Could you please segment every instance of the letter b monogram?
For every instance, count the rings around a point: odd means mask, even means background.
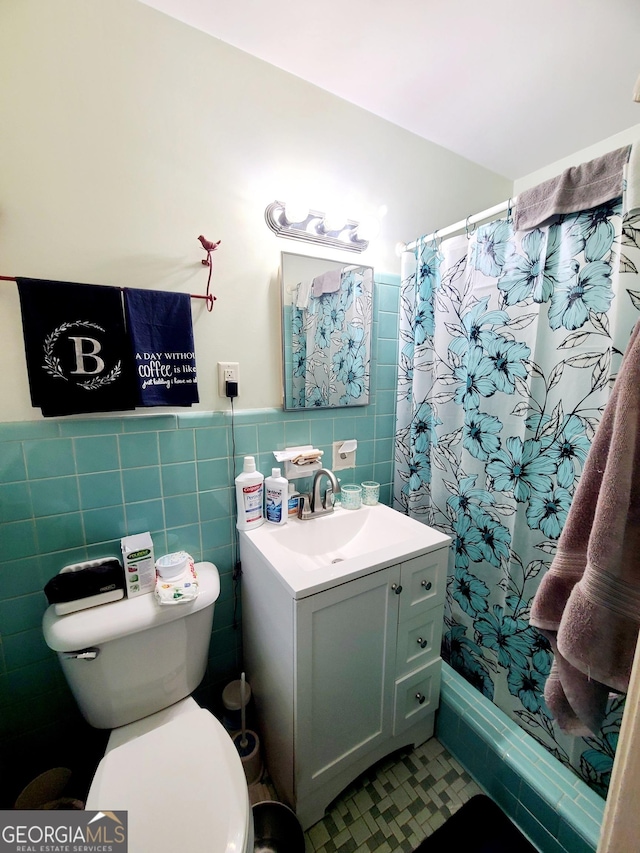
[[[94,375],[99,373],[104,370],[105,365],[104,361],[98,354],[102,348],[99,342],[93,338],[81,336],[69,336],[69,339],[73,342],[76,365],[76,369],[70,372],[75,374],[88,375]],[[89,343],[89,348],[83,348],[83,342]],[[88,366],[93,366],[95,369],[88,369]]]

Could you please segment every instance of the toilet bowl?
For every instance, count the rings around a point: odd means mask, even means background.
[[[175,853],[180,850],[213,853],[253,853],[253,821],[245,775],[239,756],[227,731],[209,711],[200,707],[191,696],[205,673],[214,606],[220,590],[218,571],[210,562],[196,565],[200,590],[196,600],[162,608],[149,593],[58,617],[51,606],[43,618],[43,630],[48,646],[57,652],[65,675],[85,719],[95,727],[112,729],[105,753],[99,764],[90,787],[86,809],[102,811],[127,810],[129,853]]]

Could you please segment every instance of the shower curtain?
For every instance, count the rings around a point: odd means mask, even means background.
[[[624,702],[622,697],[611,700],[604,726],[596,737],[576,738],[560,733],[544,703],[543,690],[552,659],[547,642],[528,622],[530,604],[544,572],[550,565],[583,465],[633,325],[640,315],[640,217],[623,217],[621,198],[582,213],[560,216],[533,230],[517,233],[508,217],[443,242],[419,243],[415,252],[403,255],[394,498],[396,508],[452,536],[442,658],[601,794],[606,795]]]
[[[336,291],[309,297],[307,306],[303,308],[293,305],[291,314],[292,330],[293,375],[292,384],[294,407],[322,407],[362,405],[368,402],[370,382],[370,335],[367,331],[372,326],[372,304],[373,280],[371,268],[344,269],[340,278],[340,285]]]

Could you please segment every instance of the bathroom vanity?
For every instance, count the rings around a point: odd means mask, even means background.
[[[440,652],[449,537],[382,505],[352,511],[339,509],[327,516],[306,521],[294,519],[281,528],[269,524],[240,535],[243,582],[243,629],[245,668],[253,691],[268,769],[280,797],[294,809],[304,829],[321,819],[327,806],[350,782],[379,759],[402,746],[421,743],[433,734],[440,682]]]

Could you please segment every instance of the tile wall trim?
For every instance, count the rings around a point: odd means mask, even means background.
[[[449,666],[443,662],[442,669],[441,704],[437,720],[436,737],[465,768],[479,785],[496,801],[519,828],[544,853],[593,853],[597,848],[605,801],[528,734]]]

